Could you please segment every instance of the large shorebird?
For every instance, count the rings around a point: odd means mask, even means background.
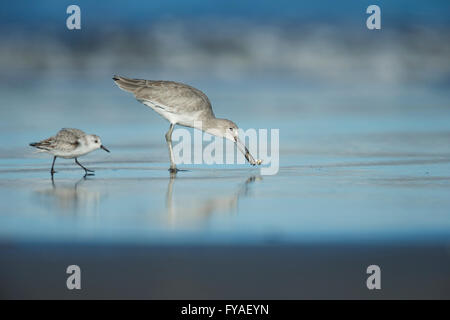
[[[236,143],[240,151],[244,154],[246,159],[251,165],[261,164],[261,160],[255,160],[246,147],[240,140],[238,136],[238,128],[236,124],[229,120],[225,119],[216,118],[214,114],[208,97],[201,91],[188,85],[171,81],[160,81],[137,79],[132,79],[116,75],[112,78],[122,90],[133,93],[138,101],[150,107],[159,114],[170,122],[170,126],[168,131],[165,135],[169,150],[170,160],[170,172],[176,172],[177,170],[174,160],[171,135],[176,124],[188,127],[196,128],[216,136],[228,139]]]
[[[50,173],[53,176],[55,172],[54,169],[55,162],[57,157],[68,159],[75,159],[75,163],[85,170],[85,175],[91,175],[94,171],[86,168],[78,162],[77,158],[100,148],[108,152],[110,152],[107,148],[102,145],[100,137],[92,134],[87,134],[78,129],[68,128],[62,128],[56,135],[41,141],[40,142],[30,143],[30,146],[35,147],[54,156]]]

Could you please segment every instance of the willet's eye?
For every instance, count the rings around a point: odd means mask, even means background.
[[[228,128],[232,131],[233,131],[233,128]]]
[[[98,143],[98,140],[95,140],[95,143]]]

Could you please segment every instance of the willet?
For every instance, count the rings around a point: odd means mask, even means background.
[[[214,114],[208,97],[201,91],[188,85],[171,81],[160,81],[137,79],[132,79],[116,75],[112,78],[122,90],[133,93],[138,101],[150,107],[159,114],[170,122],[170,126],[168,131],[165,135],[166,141],[168,145],[170,160],[170,172],[176,172],[177,170],[174,160],[172,145],[172,133],[175,125],[180,125],[199,129],[215,136],[222,137],[235,142],[239,149],[251,165],[261,164],[262,160],[255,160],[247,148],[240,140],[238,136],[238,128],[236,124],[229,120],[225,119],[216,118]]]
[[[55,162],[57,157],[68,159],[75,159],[75,163],[85,170],[85,175],[91,175],[94,171],[86,168],[78,162],[77,158],[100,148],[108,152],[110,152],[107,148],[102,145],[100,137],[92,134],[87,134],[78,129],[68,128],[63,128],[54,136],[36,143],[30,143],[30,146],[38,148],[43,152],[46,152],[54,155],[51,171],[52,178],[55,172],[54,169]]]

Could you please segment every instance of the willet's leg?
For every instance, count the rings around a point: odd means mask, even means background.
[[[50,172],[53,179],[54,172],[55,174],[56,172],[54,169],[55,162],[57,157],[55,156],[54,156],[51,169],[51,170]]]
[[[86,168],[78,162],[77,158],[75,158],[75,160],[76,164],[77,164],[82,168],[85,170],[85,175],[94,175],[91,173],[95,171]]]
[[[169,151],[170,161],[171,162],[169,171],[172,172],[177,172],[178,170],[176,167],[174,160],[172,145],[172,133],[174,128],[174,124],[171,123],[168,131],[165,135],[166,141],[167,142]]]

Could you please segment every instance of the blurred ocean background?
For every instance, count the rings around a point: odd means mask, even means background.
[[[0,240],[6,248],[37,243],[37,251],[48,245],[118,246],[126,245],[163,246],[251,246],[271,245],[284,246],[314,244],[324,246],[343,244],[342,270],[353,262],[351,246],[363,244],[379,245],[373,251],[398,270],[410,270],[402,280],[403,285],[426,269],[421,281],[429,285],[426,290],[404,286],[390,296],[450,297],[450,119],[450,1],[266,1],[235,0],[103,1],[18,1],[0,3]],[[280,128],[280,172],[274,176],[261,176],[258,170],[247,165],[188,166],[174,179],[169,179],[167,146],[164,137],[169,123],[116,87],[111,78],[115,74],[136,78],[170,80],[188,83],[209,95],[216,116],[230,118],[242,128]],[[81,179],[82,172],[68,160],[57,160],[55,182],[49,180],[50,156],[35,153],[28,143],[54,135],[61,127],[74,127],[99,135],[112,154],[97,151],[79,160],[97,173],[93,178]],[[9,249],[2,249],[2,296],[39,296],[15,282],[17,261],[9,257]],[[66,8],[73,3],[81,7],[81,30],[66,29]],[[366,29],[366,8],[373,3],[381,7],[381,30]],[[205,297],[188,283],[180,297]],[[401,263],[421,260],[430,263],[419,271]],[[391,252],[388,259],[382,251],[403,244],[412,251]],[[287,290],[286,297],[309,297],[306,291]],[[173,297],[170,290],[160,295],[141,292],[139,297]],[[425,259],[423,246],[431,246],[437,253]],[[271,255],[261,256],[270,266],[279,267]],[[356,292],[345,291],[348,297],[360,296],[364,288]],[[328,290],[330,297],[339,297],[339,291]],[[299,283],[306,289],[319,283]],[[320,281],[331,280],[312,273]],[[263,270],[258,275],[270,282]],[[103,297],[108,291],[100,291],[96,297]],[[24,255],[33,261],[27,250]],[[312,297],[321,297],[321,290]]]

